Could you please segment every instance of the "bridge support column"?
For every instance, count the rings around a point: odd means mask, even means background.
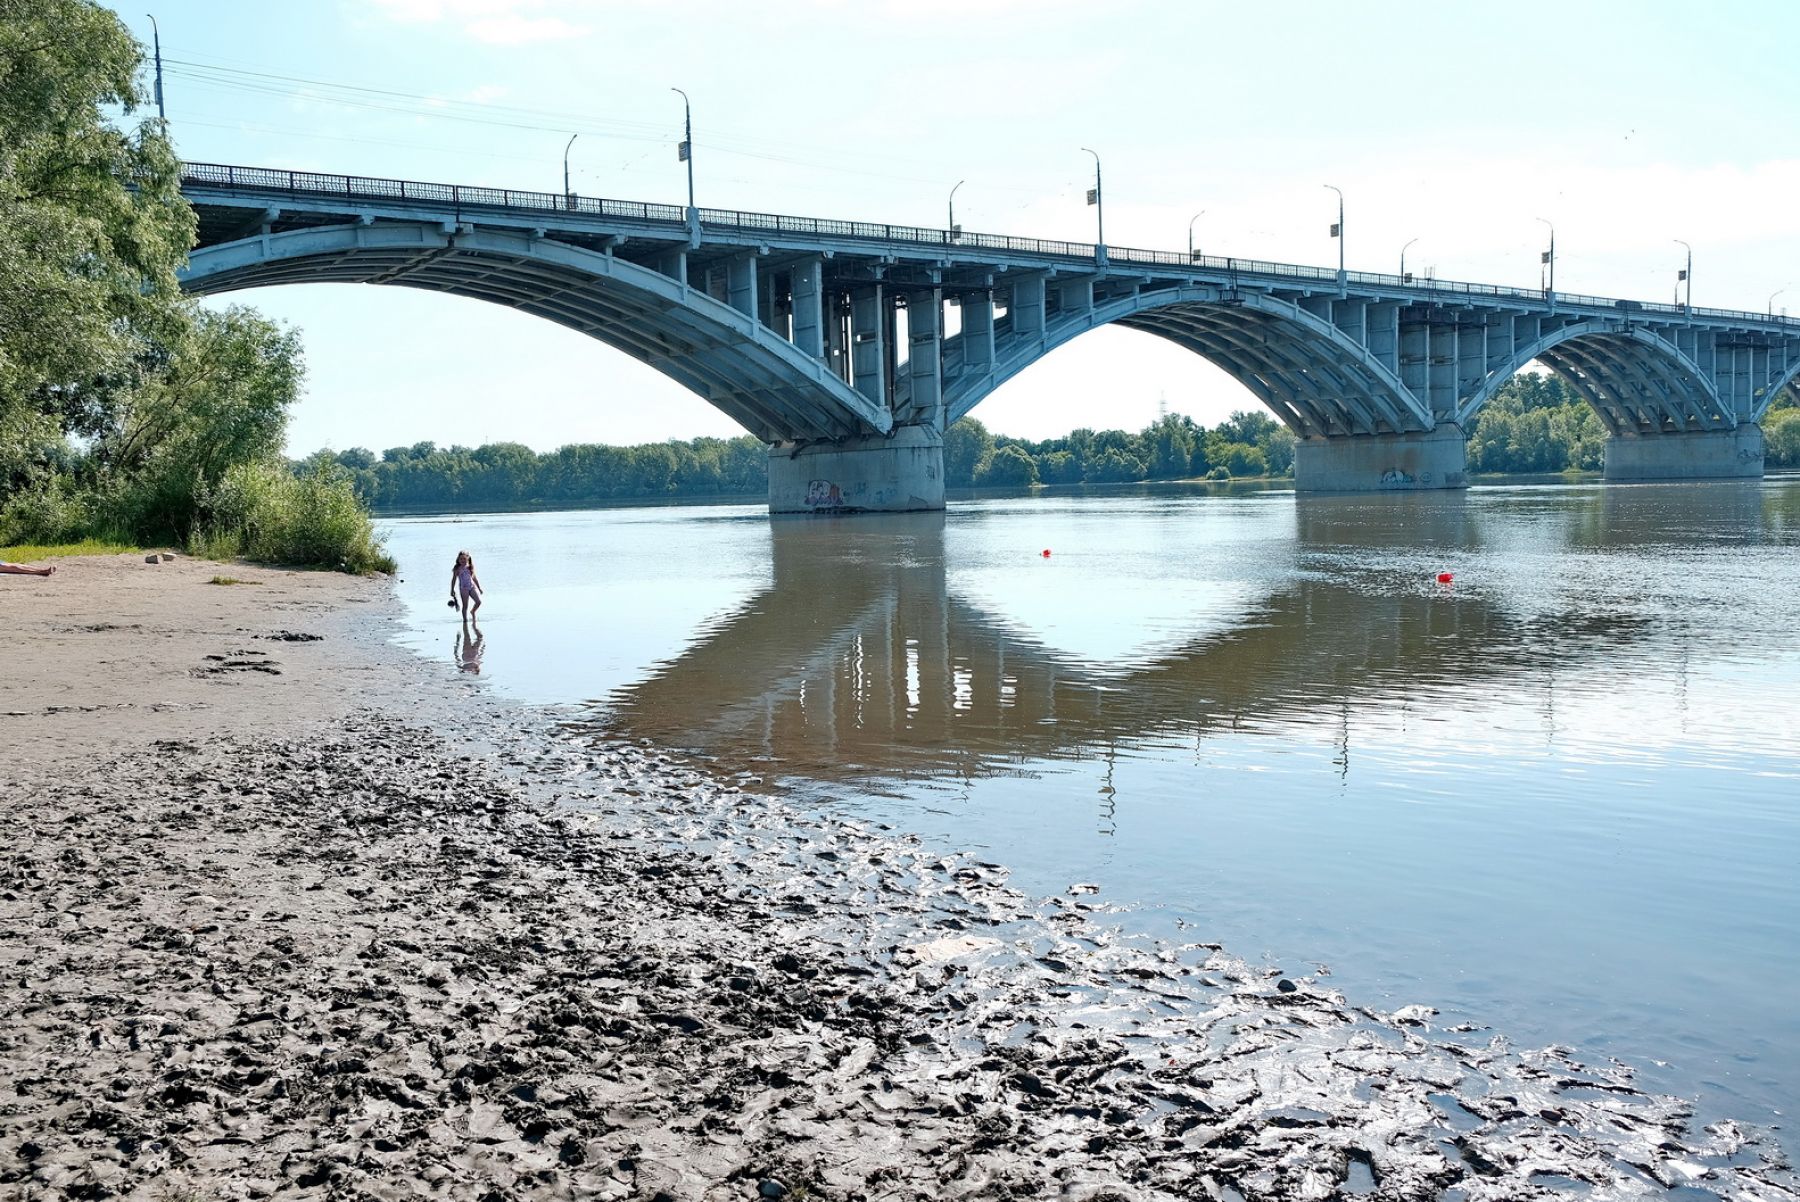
[[[823,358],[825,354],[822,270],[822,261],[816,256],[795,263],[791,270],[791,285],[793,316],[793,342],[805,353],[816,358]]]
[[[995,339],[992,298],[990,293],[964,294],[960,299],[962,360],[964,370],[975,375],[982,375],[992,370],[995,359]]]
[[[1465,435],[1461,427],[1447,422],[1429,432],[1304,438],[1296,442],[1294,467],[1297,492],[1364,492],[1467,488]]]
[[[727,303],[739,311],[753,318],[758,318],[758,280],[757,259],[754,254],[746,254],[730,260],[727,266],[726,293]]]
[[[935,428],[941,428],[941,361],[942,295],[937,289],[916,292],[909,295],[907,313],[910,350],[907,367],[910,384],[910,402],[904,415],[897,413],[895,417]]]
[[[1759,478],[1764,474],[1764,436],[1760,425],[1745,423],[1732,430],[1613,436],[1605,443],[1604,479],[1608,481],[1668,481],[1710,479]]]
[[[935,429],[918,425],[897,427],[891,435],[807,444],[777,443],[771,447],[769,462],[769,512],[836,514],[941,510],[945,507],[942,437]]]
[[[852,387],[881,406],[887,405],[888,358],[887,349],[887,292],[881,284],[874,284],[863,288],[852,294]]]

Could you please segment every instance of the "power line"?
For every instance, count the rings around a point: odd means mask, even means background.
[[[670,124],[618,119],[597,120],[589,114],[435,96],[201,61],[209,56],[183,51],[188,57],[164,59],[170,70],[203,90],[225,90],[285,98],[295,98],[363,110],[546,134],[585,133],[595,137],[650,143],[671,142],[673,133]],[[849,166],[843,159],[874,157],[866,152],[847,151],[828,160],[793,154],[789,144],[731,134],[719,135],[715,129],[713,136],[696,139],[698,145],[711,151],[775,163],[872,178],[930,184],[941,183],[939,173],[917,175]],[[983,183],[984,190],[1042,195],[1042,189]],[[884,162],[896,161],[890,153],[880,155]],[[923,160],[899,160],[922,164]]]

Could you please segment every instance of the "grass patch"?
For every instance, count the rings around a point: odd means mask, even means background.
[[[215,575],[209,580],[209,584],[225,586],[235,585],[254,584],[255,582],[247,581],[234,577],[222,575]]]
[[[98,555],[107,555],[138,552],[143,549],[128,543],[92,538],[77,542],[57,544],[29,544],[0,547],[0,560],[28,563],[46,559],[75,556]]]

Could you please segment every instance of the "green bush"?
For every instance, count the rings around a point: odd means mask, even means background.
[[[217,560],[238,556],[268,562],[332,568],[360,574],[395,571],[395,564],[375,535],[369,515],[356,497],[349,471],[327,460],[314,460],[299,476],[264,463],[233,466],[204,500],[205,518],[187,543],[192,554]]]
[[[62,477],[53,476],[10,497],[0,511],[0,545],[25,544],[47,545],[78,541],[92,531],[96,508],[93,496],[72,488]]]
[[[1785,409],[1770,414],[1764,421],[1766,460],[1769,466],[1800,466],[1800,409]]]

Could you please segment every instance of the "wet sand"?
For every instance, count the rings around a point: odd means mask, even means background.
[[[67,561],[52,579],[0,578],[15,643],[0,695],[0,1198],[409,1198],[831,1199],[1524,1198],[1584,1186],[1587,1197],[1800,1198],[1775,1144],[1727,1123],[1691,1130],[1684,1102],[1639,1091],[1627,1065],[1580,1063],[1568,1049],[1513,1051],[1500,1032],[1438,1028],[1425,1005],[1379,1013],[1294,966],[1249,966],[1215,945],[1150,943],[1080,882],[1059,898],[1029,899],[1007,886],[1005,867],[925,846],[895,831],[803,812],[651,746],[595,744],[543,712],[496,703],[469,678],[391,647],[392,604],[384,582],[126,557]],[[208,585],[221,570],[253,584]]]

